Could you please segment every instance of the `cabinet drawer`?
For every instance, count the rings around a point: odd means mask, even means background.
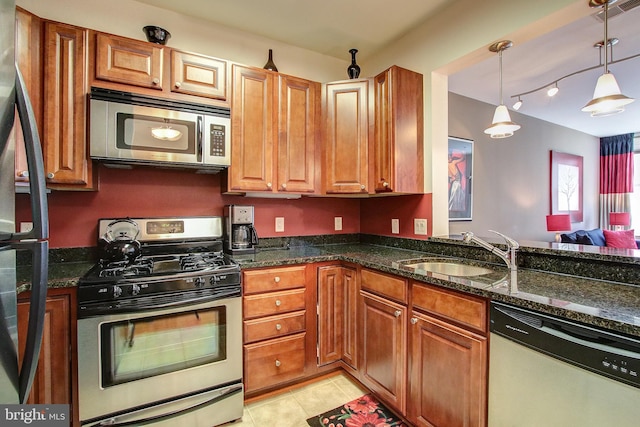
[[[249,320],[244,320],[244,339],[246,344],[247,343],[287,335],[298,332],[303,332],[305,329],[305,311],[298,311],[298,312]]]
[[[245,368],[245,376],[244,380],[246,391],[251,391],[280,383],[303,375],[305,368],[305,332],[288,337],[284,337],[244,346]]]
[[[266,293],[262,294],[245,296],[243,300],[244,316],[245,319],[261,316],[265,316],[305,309],[305,288],[285,291]]]
[[[407,303],[408,285],[407,280],[363,269],[361,272],[361,288],[371,291],[379,295],[385,296],[403,303]]]
[[[460,293],[419,285],[414,285],[412,291],[413,307],[419,309],[436,314],[448,320],[454,321],[463,326],[487,333],[487,308],[485,300],[471,296],[459,294]]]
[[[243,272],[244,286],[244,293],[249,294],[270,291],[303,287],[305,286],[305,266],[294,266],[296,267],[273,268],[262,270],[251,270]]]

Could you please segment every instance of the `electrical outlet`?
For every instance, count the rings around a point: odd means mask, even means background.
[[[27,232],[32,230],[33,228],[33,223],[31,222],[20,222],[20,232]]]
[[[392,234],[399,234],[399,219],[392,219],[391,222],[391,230]]]
[[[335,231],[339,231],[342,230],[342,217],[335,217],[334,220],[334,229]]]
[[[417,218],[415,219],[414,220],[414,234],[417,235],[427,235],[427,219],[421,219]]]
[[[284,232],[284,217],[276,217],[275,220],[275,232]]]

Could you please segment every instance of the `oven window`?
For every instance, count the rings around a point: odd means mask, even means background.
[[[196,122],[126,113],[117,113],[117,120],[116,145],[118,149],[131,150],[142,150],[158,152],[189,154],[196,154],[196,145],[195,141],[196,129]]]
[[[101,328],[102,360],[102,386],[107,387],[126,382],[177,371],[226,359],[226,306],[222,306],[209,309],[102,324]]]

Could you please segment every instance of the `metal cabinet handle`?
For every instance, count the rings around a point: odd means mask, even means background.
[[[176,88],[180,88],[181,86],[181,82],[177,81],[176,83],[175,81],[175,86]]]
[[[281,301],[280,300],[276,300],[275,303],[275,304],[278,308],[281,304]]]
[[[28,170],[22,170],[24,171],[19,171],[17,174],[17,176],[22,177],[29,177],[29,173]]]
[[[154,85],[158,85],[160,82],[159,78],[155,77],[156,78],[153,78],[152,82]]]
[[[396,318],[400,316],[402,314],[401,310],[396,310],[394,313],[394,315]]]
[[[55,176],[56,175],[52,172],[48,172],[50,173],[47,173],[46,178],[49,179],[53,179]]]
[[[383,181],[382,186],[386,188],[390,187],[389,186],[389,183],[385,181]]]
[[[276,358],[275,365],[276,367],[280,367],[281,366],[281,362],[277,359]]]
[[[414,317],[415,318],[411,318],[410,320],[411,324],[415,325],[418,321],[418,319]]]
[[[286,190],[287,186],[286,183],[283,183],[281,186],[282,189],[285,190]]]
[[[282,325],[278,323],[277,325],[276,323],[276,330],[279,331],[282,329]]]
[[[366,186],[363,184],[360,186],[361,190],[365,190]]]
[[[278,283],[279,283],[281,279],[280,278],[279,276],[275,276],[274,279],[275,282]]]
[[[270,182],[267,183],[267,188],[271,189],[272,187],[272,183]]]

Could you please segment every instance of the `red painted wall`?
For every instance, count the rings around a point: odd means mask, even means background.
[[[366,199],[304,197],[296,200],[251,198],[221,194],[221,176],[197,174],[189,171],[149,168],[137,168],[130,170],[110,169],[100,165],[100,183],[98,192],[82,192],[54,191],[49,194],[50,248],[58,248],[95,246],[97,241],[97,223],[99,218],[174,216],[193,216],[222,215],[224,205],[231,204],[253,205],[255,209],[256,227],[259,237],[300,236],[329,234],[364,233],[391,235],[390,219],[400,217],[401,234],[392,236],[414,237],[412,221],[406,218],[421,217],[431,219],[431,195],[389,197]],[[17,194],[16,199],[16,218],[18,222],[30,221],[29,195]],[[285,217],[285,233],[275,233],[275,217]],[[334,231],[334,216],[342,216],[343,231]]]

